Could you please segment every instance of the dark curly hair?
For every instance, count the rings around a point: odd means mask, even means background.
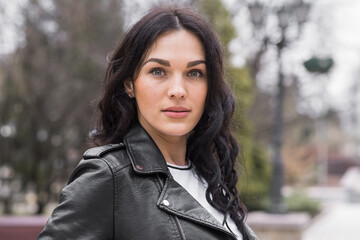
[[[135,24],[125,35],[121,43],[115,50],[110,60],[104,82],[104,91],[99,103],[100,116],[93,140],[96,145],[121,142],[133,121],[137,121],[136,101],[125,94],[124,81],[128,79],[136,79],[139,69],[154,41],[164,32],[184,29],[193,33],[199,38],[204,47],[208,80],[208,91],[204,111],[200,120],[189,136],[187,143],[187,158],[192,160],[198,175],[207,181],[208,185],[206,192],[207,201],[215,208],[224,214],[224,222],[229,215],[234,221],[244,238],[248,239],[244,229],[244,221],[246,214],[246,209],[239,198],[236,186],[238,177],[235,168],[239,151],[238,145],[230,130],[230,124],[235,104],[234,97],[230,88],[224,78],[223,55],[222,47],[216,35],[211,28],[209,23],[193,10],[185,7],[156,7]]]

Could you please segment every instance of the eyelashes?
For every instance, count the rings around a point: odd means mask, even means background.
[[[156,77],[165,77],[167,74],[166,70],[162,68],[153,68],[148,72],[151,74]],[[199,78],[204,77],[205,74],[204,74],[202,70],[198,69],[191,69],[187,74],[188,77],[193,78]]]
[[[150,73],[154,76],[158,77],[162,77],[166,75],[165,70],[161,68],[154,68],[150,70]]]
[[[191,70],[188,74],[189,77],[195,78],[199,78],[204,76],[203,72],[201,70],[195,69],[193,70]]]

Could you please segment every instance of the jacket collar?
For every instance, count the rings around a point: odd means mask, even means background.
[[[212,215],[198,202],[178,183],[173,179],[169,178],[166,181],[159,198],[158,199],[157,206],[161,209],[165,211],[176,215],[182,218],[210,227],[210,228],[219,230],[228,235],[233,239],[237,239],[235,235],[231,233]]]
[[[166,161],[155,143],[150,136],[140,124],[137,120],[135,123],[133,123],[128,133],[124,137],[124,143],[126,147],[126,150],[130,158],[133,168],[135,172],[141,174],[164,173],[168,176],[170,176],[170,173],[167,167]]]
[[[160,209],[172,213],[181,217],[221,231],[236,239],[235,235],[229,232],[202,206],[181,186],[172,178],[164,158],[157,146],[150,136],[140,124],[137,120],[125,136],[124,141],[125,146],[134,170],[137,174],[145,174],[162,173],[168,176],[165,185],[162,189],[160,196],[157,203]]]

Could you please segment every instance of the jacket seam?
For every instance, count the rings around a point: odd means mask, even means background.
[[[156,167],[152,168],[149,170],[142,170],[140,171],[135,167],[137,163],[136,160],[135,156],[133,154],[132,143],[128,140],[130,139],[124,139],[125,150],[129,158],[131,164],[134,170],[137,174],[146,174],[161,173],[165,173],[168,175],[167,169],[162,168],[160,167]]]
[[[175,213],[181,216],[186,219],[191,219],[197,222],[200,222],[204,224],[209,225],[215,229],[221,230],[223,232],[228,233],[232,234],[231,233],[223,229],[212,223],[208,221],[206,221],[200,218],[195,218],[191,216],[184,214],[181,212],[175,210],[171,208],[166,207],[162,205],[160,205],[162,208],[167,210],[175,214]]]
[[[82,159],[85,160],[100,160],[106,164],[107,168],[111,173],[112,182],[113,194],[113,206],[112,211],[113,223],[112,230],[113,238],[115,235],[115,207],[114,203],[115,197],[115,187],[114,174],[113,169],[110,163],[103,158],[101,157],[90,157],[92,158]],[[73,172],[70,178],[69,183],[74,173],[74,172]]]
[[[121,164],[117,165],[113,164],[113,162],[107,159],[106,160],[106,156],[102,157],[103,156],[97,158],[100,159],[106,162],[109,166],[110,167],[111,167],[114,173],[116,173],[122,170],[122,169],[132,165],[131,162],[127,163],[123,165]]]
[[[175,219],[175,224],[179,234],[180,239],[182,240],[186,240],[186,237],[182,227],[179,220],[176,215],[171,216],[170,214],[169,216],[171,221],[174,221]],[[163,184],[158,174],[156,174],[158,181],[159,181],[160,189],[161,194],[159,199],[163,199],[160,197],[163,195],[163,191],[165,187],[166,184]],[[168,181],[168,177],[165,181],[166,182]],[[172,218],[173,216],[173,220]]]
[[[117,169],[111,162],[103,157],[99,157],[96,159],[102,160],[107,165],[111,172],[113,184],[113,207],[112,211],[113,219],[113,229],[112,227],[113,234],[113,238],[116,239],[115,237],[116,219],[116,209],[118,209],[117,202],[118,204],[118,193],[117,188],[116,173],[117,173],[126,168],[130,166],[132,164],[128,164]]]
[[[101,147],[89,148],[91,149],[86,150],[84,154],[83,153],[83,158],[85,159],[98,158],[102,158],[102,155],[106,154],[106,153],[118,150],[125,148],[125,147],[124,143],[120,143],[118,144],[113,144],[113,146],[110,145],[112,144],[105,145]],[[98,148],[98,151],[89,155],[89,153],[95,149]]]
[[[124,166],[114,167],[114,173],[117,173],[124,169],[129,167],[130,166],[132,165],[130,164],[128,164]]]
[[[190,219],[196,222],[199,222],[206,226],[214,227],[212,228],[215,229],[227,234],[231,236],[232,237],[236,237],[234,236],[232,236],[233,235],[229,232],[221,228],[220,228],[212,223],[207,221],[205,221],[199,218],[196,218],[189,216],[177,211],[167,207],[165,207],[162,205],[160,206],[164,209],[165,209],[170,212],[174,214],[176,214],[186,219]]]
[[[113,220],[112,233],[114,240],[115,238],[115,207],[116,199],[115,201],[116,195],[117,197],[115,190],[116,192],[115,183],[115,178],[113,168],[109,162],[105,159],[101,157],[98,158],[103,161],[108,167],[111,172],[112,181],[113,195],[112,214]]]
[[[221,228],[214,224],[208,221],[206,221],[200,218],[195,218],[191,216],[187,215],[184,214],[171,208],[165,206],[161,204],[159,204],[159,207],[165,209],[170,212],[174,214],[176,214],[186,219],[190,219],[196,222],[202,223],[203,225],[212,227],[214,229],[219,230],[224,233],[236,239],[236,236],[232,234],[226,230]],[[163,191],[161,195],[160,194],[159,203],[162,201],[160,199],[166,198],[165,196],[167,187],[166,183],[163,188]]]

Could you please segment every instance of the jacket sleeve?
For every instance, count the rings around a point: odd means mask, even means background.
[[[95,239],[113,239],[113,202],[114,196],[113,178],[112,171],[105,161],[98,159],[88,159],[81,161],[74,171],[70,178],[68,185],[61,192],[59,205],[55,208],[44,229],[39,235],[38,240],[44,240],[57,239],[61,240],[72,239],[84,239],[88,240]]]

